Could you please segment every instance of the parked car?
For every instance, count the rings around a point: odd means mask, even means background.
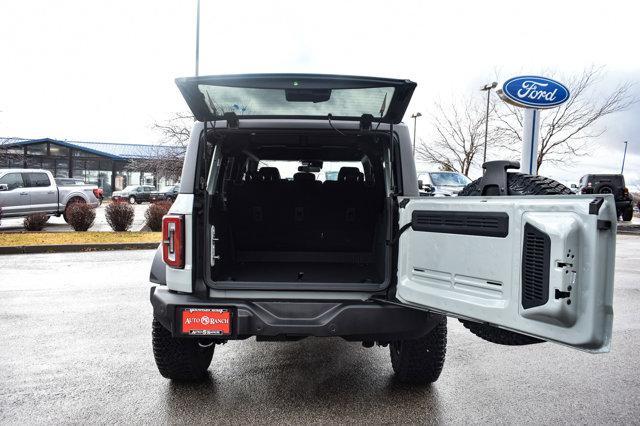
[[[485,179],[471,182],[458,197],[420,197],[409,128],[401,122],[416,84],[408,80],[328,75],[261,74],[183,78],[176,81],[195,118],[183,165],[180,192],[162,223],[163,238],[151,267],[152,341],[154,358],[162,376],[177,380],[199,380],[206,374],[217,344],[254,337],[259,341],[294,341],[310,336],[339,337],[368,346],[389,346],[392,369],[401,382],[428,383],[437,380],[444,364],[447,340],[447,316],[458,317],[471,332],[488,341],[508,345],[531,344],[546,340],[591,352],[608,352],[611,340],[615,233],[615,203],[612,195],[569,195],[565,186],[545,177],[506,172],[511,162],[487,162]],[[327,163],[341,164],[336,180],[318,181],[315,174]],[[228,105],[250,105],[241,117],[223,107]],[[283,170],[298,170],[290,181],[281,177]],[[288,167],[275,167],[276,162],[290,162]]]
[[[175,184],[177,185],[166,186],[162,188],[158,191],[152,191],[150,195],[150,201],[154,202],[155,201],[159,201],[163,200],[174,201],[176,198],[180,190],[180,184]]]
[[[615,201],[617,217],[621,217],[625,221],[631,221],[633,218],[633,198],[625,184],[624,176],[621,174],[587,174],[582,177],[576,188],[579,193],[584,194],[613,194]]]
[[[472,181],[466,176],[457,172],[437,171],[435,172],[427,172],[419,173],[418,178],[418,185],[422,195],[439,197],[448,196],[457,196],[460,191]]]
[[[55,178],[56,183],[59,187],[62,186],[82,186],[86,185],[83,179],[73,178]],[[103,188],[98,188],[96,194],[100,204],[102,204],[104,197],[104,193]]]
[[[0,169],[0,205],[3,217],[16,217],[25,216],[36,213],[41,213],[58,216],[63,215],[66,221],[66,208],[71,204],[77,202],[87,203],[93,207],[99,206],[99,192],[96,185],[72,185],[58,186],[50,171],[38,169]]]
[[[114,191],[112,194],[112,199],[115,201],[127,201],[131,204],[133,204],[145,202],[149,202],[151,199],[151,194],[155,188],[153,186],[145,185],[131,185],[126,187],[121,191]]]

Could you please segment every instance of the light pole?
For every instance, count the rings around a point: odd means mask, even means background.
[[[493,83],[484,85],[481,91],[487,91],[487,104],[486,109],[485,128],[485,132],[483,158],[483,165],[486,161],[487,146],[488,130],[489,115],[490,101],[490,96],[491,90],[497,87],[498,82],[491,82]]]
[[[197,0],[197,12],[196,35],[196,41],[195,64],[195,76],[197,77],[199,74],[199,49],[200,27],[200,0]]]
[[[413,154],[415,160],[416,139],[416,132],[417,122],[417,118],[421,117],[423,115],[419,112],[415,113],[410,116],[414,119],[414,123],[413,142]]]
[[[624,141],[625,146],[624,151],[622,163],[621,174],[623,174],[624,170],[624,166],[626,157],[626,153],[627,149],[628,141]]]

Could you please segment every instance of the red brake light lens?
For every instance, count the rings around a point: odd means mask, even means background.
[[[162,240],[163,260],[169,267],[180,269],[184,268],[184,248],[185,244],[184,233],[184,216],[180,215],[167,215],[163,217],[162,228]]]

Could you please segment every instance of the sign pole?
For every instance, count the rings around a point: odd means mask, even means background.
[[[536,109],[526,108],[524,112],[523,135],[522,139],[521,172],[526,174],[537,175],[537,156],[540,126],[540,110]]]
[[[521,163],[520,171],[525,174],[537,175],[537,162],[539,137],[541,125],[540,120],[540,110],[558,107],[569,99],[570,95],[569,88],[554,80],[543,77],[530,75],[514,77],[506,81],[497,93],[505,102],[524,109]]]

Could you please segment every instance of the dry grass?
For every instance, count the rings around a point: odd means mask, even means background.
[[[161,232],[8,232],[6,233],[0,233],[0,246],[23,246],[46,245],[85,244],[110,243],[143,243],[160,242],[162,236]]]

